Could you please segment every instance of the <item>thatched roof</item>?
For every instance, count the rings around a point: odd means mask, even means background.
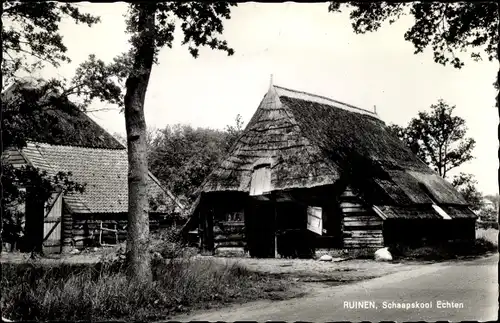
[[[201,188],[202,192],[225,191],[249,192],[251,176],[254,167],[261,163],[269,163],[271,167],[271,185],[273,191],[297,188],[306,188],[338,183],[339,179],[346,179],[359,189],[361,195],[372,204],[385,205],[445,204],[450,205],[466,205],[466,201],[450,184],[439,176],[409,150],[400,140],[389,133],[385,124],[375,113],[327,98],[276,86],[271,86],[248,125],[228,156],[207,179]]]
[[[88,147],[110,149],[126,149],[122,144],[70,101],[64,98],[60,98],[44,91],[42,85],[28,82],[14,83],[2,93],[2,105],[5,113],[15,114],[17,124],[23,132],[26,139],[33,141],[57,145]],[[36,101],[32,102],[26,102],[18,95],[22,91],[26,98],[32,98],[43,104],[43,108],[37,107]]]

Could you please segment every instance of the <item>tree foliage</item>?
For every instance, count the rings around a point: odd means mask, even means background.
[[[475,145],[474,139],[465,137],[467,129],[465,124],[465,120],[457,116],[453,116],[453,111],[456,106],[450,106],[440,99],[437,104],[431,105],[431,112],[419,112],[417,117],[412,119],[406,127],[402,127],[397,125],[389,125],[388,130],[396,136],[424,162],[432,168],[441,176],[445,178],[450,170],[455,168],[472,159],[472,151]],[[454,177],[451,184],[462,194],[464,198],[471,206],[474,211],[480,210],[482,206],[482,195],[476,188],[477,182],[472,174],[461,173]]]
[[[63,42],[63,38],[59,31],[59,25],[62,19],[67,18],[72,20],[76,23],[82,23],[91,26],[99,22],[99,18],[86,13],[82,13],[75,4],[54,2],[38,2],[4,1],[2,5],[2,76],[4,84],[9,84],[13,79],[20,77],[18,73],[22,71],[31,73],[47,64],[58,67],[63,63],[72,61],[66,54],[67,49]]]
[[[477,189],[477,181],[472,174],[459,173],[461,174],[455,176],[451,184],[459,191],[470,206],[472,210],[477,211],[481,209],[483,205],[482,201],[483,197],[481,193]]]
[[[491,202],[491,205],[484,203],[483,206],[479,212],[479,217],[480,215],[481,220],[485,221],[494,222],[498,222],[499,206],[500,201],[500,197],[498,193],[495,195],[486,195],[485,194],[484,199]]]
[[[446,177],[449,171],[473,159],[472,152],[475,146],[475,140],[472,138],[466,138],[467,127],[463,118],[452,115],[456,106],[451,106],[441,100],[436,104],[431,105],[431,112],[422,111],[418,113],[418,117],[412,119],[405,128],[394,125],[390,126],[390,130],[395,134],[420,158],[437,172],[441,177]]]
[[[463,67],[464,63],[456,54],[463,51],[473,50],[470,54],[473,59],[478,60],[485,58],[491,61],[497,57],[498,35],[498,27],[499,19],[497,2],[391,2],[382,1],[378,2],[349,2],[345,5],[351,9],[350,16],[354,32],[361,34],[378,30],[384,22],[395,23],[402,15],[411,15],[414,19],[414,24],[404,35],[405,40],[412,42],[415,48],[415,53],[420,53],[430,47],[433,52],[435,62],[445,65],[450,64],[457,68]],[[329,12],[340,12],[342,3],[334,1],[329,3]]]
[[[343,4],[351,10],[350,14],[353,30],[359,34],[376,31],[386,22],[392,24],[404,15],[411,15],[414,19],[413,26],[408,29],[404,35],[404,40],[412,42],[415,48],[415,54],[421,53],[428,48],[432,49],[435,62],[444,65],[450,64],[456,68],[461,68],[464,64],[463,60],[458,56],[458,52],[469,52],[471,58],[477,61],[485,59],[489,60],[500,59],[500,44],[499,37],[500,7],[496,1],[460,2],[389,2],[385,1],[373,2],[349,2],[344,4],[338,1],[332,1],[329,5],[329,12],[340,12]],[[497,73],[497,77],[493,85],[498,91],[500,80],[500,67]],[[496,105],[499,109],[499,98],[497,94]]]
[[[22,76],[41,69],[48,64],[56,67],[71,61],[66,55],[66,48],[59,30],[59,24],[62,19],[70,19],[77,23],[83,23],[91,26],[99,21],[99,18],[81,12],[76,5],[53,2],[37,2],[3,1],[2,6],[2,110],[2,157],[7,149],[21,149],[25,147],[27,140],[38,140],[44,136],[64,136],[57,126],[57,117],[43,112],[49,109],[65,109],[71,106],[68,102],[68,95],[74,94],[76,89],[86,85],[93,86],[93,81],[88,79],[68,89],[66,81],[53,79],[45,82],[36,84],[33,79],[28,81]],[[50,175],[36,168],[29,166],[14,168],[2,158],[2,238],[12,238],[20,235],[19,226],[8,226],[19,221],[20,214],[16,206],[26,199],[26,188],[29,192],[30,203],[34,198],[42,204],[48,201],[53,191],[74,192],[82,192],[85,185],[71,180],[71,174],[60,172],[55,175]],[[30,248],[40,250],[42,241],[32,241]]]
[[[158,132],[152,143],[149,161],[151,172],[168,187],[172,190],[174,194],[188,202],[192,202],[195,197],[194,193],[213,169],[227,155],[242,131],[241,115],[237,115],[235,125],[228,125],[224,131],[205,128],[195,128],[191,126],[178,124],[166,127]]]

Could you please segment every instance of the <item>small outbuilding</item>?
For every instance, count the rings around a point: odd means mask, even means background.
[[[28,239],[43,232],[43,250],[48,253],[58,252],[95,245],[115,244],[126,240],[127,231],[128,197],[128,162],[127,149],[115,138],[69,101],[64,101],[56,106],[51,104],[42,109],[31,111],[33,117],[23,119],[23,114],[19,113],[19,123],[24,126],[27,145],[21,149],[6,146],[2,154],[2,161],[15,167],[32,166],[52,177],[60,172],[71,173],[70,180],[85,186],[84,193],[76,192],[65,194],[53,192],[52,197],[43,205],[36,205],[28,198],[19,208],[21,213],[44,214],[43,225],[29,219],[34,217],[26,217],[24,240]],[[185,224],[181,214],[184,207],[179,200],[149,172],[148,186],[150,230],[154,232],[176,224]],[[19,108],[16,104],[15,87],[11,86],[2,96],[3,103],[8,103],[9,113],[16,113]],[[36,91],[36,87],[31,87],[20,84],[25,91]],[[22,188],[29,197],[31,188]],[[48,94],[44,100],[50,100]]]
[[[210,254],[226,248],[241,248],[255,257],[308,257],[318,248],[352,249],[357,248],[378,248],[392,244],[431,243],[457,239],[474,241],[476,217],[460,193],[419,159],[396,137],[392,135],[376,113],[325,97],[271,85],[252,118],[227,157],[209,176],[202,185],[185,230],[198,233],[201,248]]]
[[[50,200],[45,204],[44,233],[44,251],[50,253],[93,245],[115,244],[126,240],[128,205],[128,158],[126,149],[111,149],[56,145],[41,143],[29,142],[26,147],[21,150],[11,150],[7,152],[7,161],[18,167],[29,165],[46,172],[48,176],[53,176],[60,172],[71,173],[71,180],[86,186],[83,193],[73,192],[65,195],[55,192]],[[180,215],[183,206],[168,189],[164,188],[153,175],[149,172],[148,193],[150,201],[150,228],[152,232],[175,224],[176,217]],[[26,203],[26,211],[29,212],[30,204],[29,199]],[[27,221],[27,235],[30,231],[30,225]]]

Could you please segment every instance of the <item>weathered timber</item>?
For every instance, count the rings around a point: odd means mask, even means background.
[[[244,247],[246,246],[246,242],[244,241],[225,241],[223,242],[215,242],[214,246],[215,248],[226,247]]]
[[[342,200],[341,204],[340,202],[340,207],[343,208],[361,208],[366,210],[366,208],[361,202],[353,200],[346,201]]]
[[[347,249],[378,249],[383,247],[382,245],[376,244],[364,244],[360,245],[356,244],[348,245],[347,243],[344,247]]]
[[[373,225],[354,226],[343,226],[343,230],[347,232],[357,231],[370,230],[381,230],[383,229],[383,225],[381,224],[375,224]]]
[[[106,216],[94,217],[86,217],[81,215],[73,216],[67,213],[63,213],[63,225],[62,229],[63,239],[63,246],[71,246],[84,247],[84,243],[89,242],[92,240],[97,242],[99,239],[100,226],[102,221],[103,228],[101,236],[105,240],[111,242],[116,241],[116,236],[119,243],[127,240],[127,223],[126,214],[113,214],[106,218]],[[158,232],[171,226],[171,224],[168,220],[155,216],[150,216],[149,222],[150,226],[150,232]],[[116,235],[113,231],[108,232],[108,229],[114,229],[116,224]]]
[[[223,226],[215,225],[213,231],[214,229],[214,234],[223,234],[221,233],[228,234],[233,234],[242,233],[245,231],[245,227],[243,226]]]
[[[234,234],[224,235],[220,234],[220,235],[215,236],[214,240],[215,242],[230,241],[234,241],[245,240],[245,235],[243,234]]]
[[[345,227],[354,226],[358,226],[360,227],[365,226],[382,225],[383,222],[381,220],[373,219],[367,219],[365,220],[348,221],[344,221],[344,225]]]
[[[352,213],[357,212],[355,213],[364,212],[368,212],[368,211],[365,207],[359,206],[361,207],[342,207],[342,212],[343,210],[344,214]]]
[[[383,234],[382,230],[371,230],[369,231],[347,231],[342,234],[346,237],[381,237],[384,235]]]
[[[366,221],[373,220],[373,221],[377,220],[381,222],[383,222],[383,220],[377,216],[373,216],[373,214],[366,213],[354,214],[350,213],[352,214],[346,214],[343,219],[345,221],[343,222],[356,221]]]
[[[364,237],[360,238],[346,238],[344,239],[344,243],[380,243],[382,239],[380,238],[373,238]]]

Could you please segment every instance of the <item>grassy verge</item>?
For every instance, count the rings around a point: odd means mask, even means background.
[[[183,312],[192,309],[214,307],[224,303],[239,302],[261,299],[284,299],[296,296],[292,282],[250,272],[238,264],[224,266],[206,259],[192,259],[164,260],[154,261],[153,266],[154,279],[151,283],[130,284],[121,266],[100,264],[88,265],[68,265],[51,266],[36,264],[3,264],[1,285],[2,289],[1,304],[4,317],[15,320],[104,320],[115,319],[140,320],[163,319],[174,313]]]
[[[460,242],[448,243],[435,246],[426,246],[418,248],[410,248],[399,246],[394,246],[390,249],[392,253],[396,258],[405,259],[439,260],[444,260],[468,257],[476,257],[498,251],[498,230],[494,229],[478,229],[476,232],[476,239],[474,243]]]

